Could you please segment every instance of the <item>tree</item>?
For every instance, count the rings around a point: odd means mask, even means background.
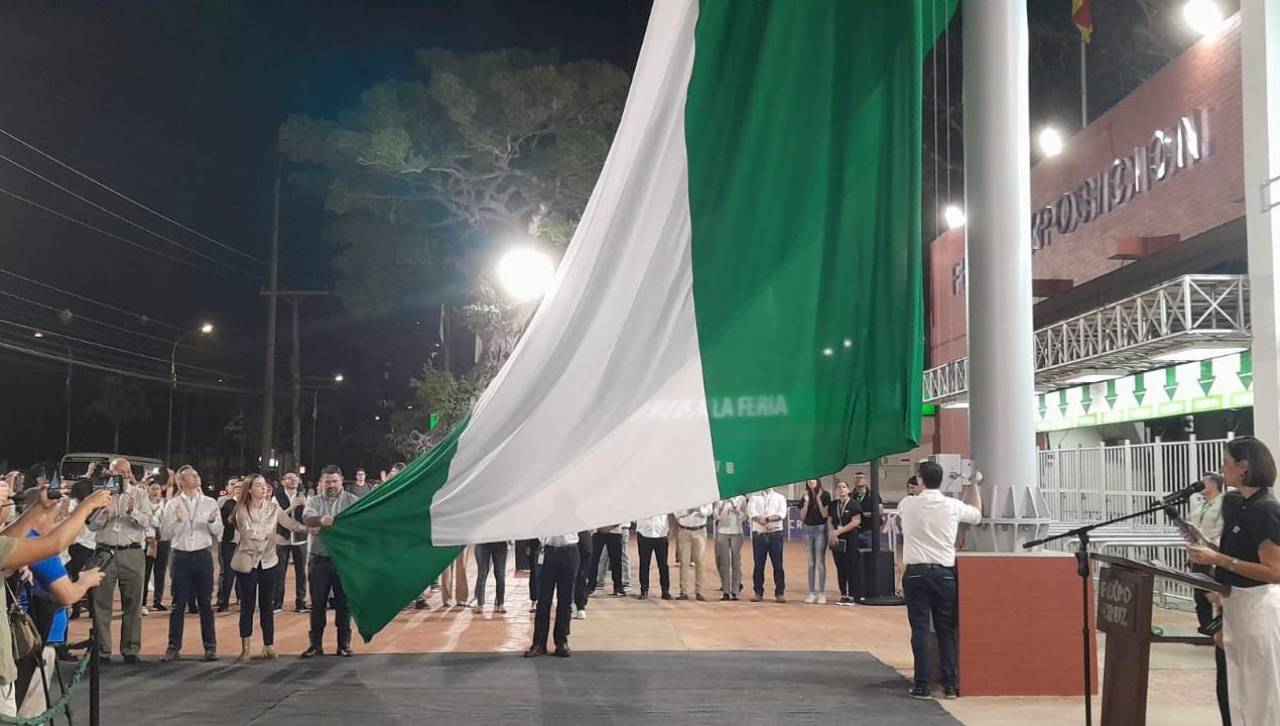
[[[597,178],[625,102],[629,79],[619,68],[595,61],[560,62],[555,54],[510,50],[465,55],[445,50],[423,50],[416,55],[417,79],[382,82],[365,91],[357,105],[331,120],[292,116],[280,131],[281,148],[293,160],[319,166],[319,176],[295,176],[295,180],[318,179],[325,184],[325,206],[333,218],[326,234],[336,249],[337,293],[346,306],[360,312],[468,301],[481,264],[477,254],[495,242],[533,237],[557,245],[568,241]]]
[[[386,438],[399,453],[409,458],[422,454],[441,440],[468,415],[472,405],[491,375],[480,381],[473,375],[461,375],[445,370],[436,369],[429,363],[424,365],[421,375],[412,379],[410,384],[414,392],[415,409],[395,413],[392,417],[392,433]]]
[[[122,426],[146,419],[150,415],[142,386],[133,382],[129,382],[118,376],[108,376],[100,380],[98,398],[91,403],[89,409],[91,413],[106,420],[113,427],[113,438],[112,453],[120,453],[120,433]]]

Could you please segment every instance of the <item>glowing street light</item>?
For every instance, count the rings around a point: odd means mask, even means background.
[[[333,381],[339,383],[343,382],[345,379],[344,375],[341,372],[333,376]]]
[[[1182,13],[1184,22],[1198,35],[1205,36],[1215,33],[1221,26],[1224,20],[1222,11],[1214,0],[1189,0],[1184,4]]]
[[[944,211],[944,219],[949,230],[953,230],[963,226],[966,220],[965,214],[961,208],[955,205],[948,205]]]
[[[44,337],[44,333],[39,331],[36,331],[33,336],[35,338],[42,338]]]
[[[211,334],[215,331],[215,326],[210,322],[203,322],[199,329],[199,333],[206,335]]]
[[[553,261],[545,254],[532,248],[517,248],[506,253],[500,260],[496,270],[497,278],[506,293],[517,300],[527,300],[541,297],[550,286],[554,278],[555,269]]]
[[[1046,127],[1038,134],[1038,144],[1042,154],[1046,157],[1053,157],[1058,155],[1062,151],[1064,143],[1060,133],[1054,127]]]

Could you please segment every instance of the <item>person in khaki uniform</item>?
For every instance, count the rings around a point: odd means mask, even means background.
[[[29,529],[29,519],[21,518],[0,535],[0,569],[11,571],[57,555],[73,543],[90,515],[108,504],[109,494],[100,490],[89,496],[57,526],[43,536],[26,538],[25,534]],[[0,617],[0,716],[17,717],[17,701],[16,694],[17,666],[13,651],[13,640],[8,617]],[[0,508],[6,507],[10,501],[9,485],[0,481]],[[8,613],[7,589],[0,586],[0,613]],[[24,537],[13,537],[14,533],[23,533]]]
[[[120,492],[111,498],[111,503],[91,518],[88,525],[96,534],[97,550],[110,550],[114,556],[104,568],[104,578],[93,594],[93,626],[96,632],[103,660],[111,660],[112,643],[110,628],[115,592],[118,586],[123,611],[120,638],[120,651],[126,664],[138,664],[141,645],[141,612],[145,591],[145,543],[148,529],[152,523],[152,510],[148,491],[135,483],[128,460],[117,458],[110,462],[110,472],[121,479]]]
[[[708,504],[698,507],[684,510],[675,513],[677,528],[677,557],[679,572],[679,586],[680,594],[676,600],[689,600],[689,591],[693,589],[695,600],[705,601],[703,557],[706,546],[706,525],[713,508]]]

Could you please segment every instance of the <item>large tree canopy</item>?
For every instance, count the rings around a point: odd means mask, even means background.
[[[418,79],[381,82],[363,93],[359,103],[332,120],[295,116],[281,130],[282,149],[292,160],[320,165],[326,187],[326,208],[334,217],[327,234],[337,249],[334,264],[340,278],[337,292],[348,307],[358,310],[436,301],[469,302],[480,268],[474,253],[496,243],[531,236],[550,243],[567,242],[598,176],[625,100],[629,79],[619,68],[595,61],[560,62],[554,54],[536,54],[519,49],[464,55],[446,50],[422,50],[416,55]]]

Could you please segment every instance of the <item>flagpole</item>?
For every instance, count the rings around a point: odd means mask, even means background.
[[[1087,66],[1086,43],[1082,34],[1080,41],[1080,72],[1081,94],[1081,130],[1088,126],[1087,98]]]

